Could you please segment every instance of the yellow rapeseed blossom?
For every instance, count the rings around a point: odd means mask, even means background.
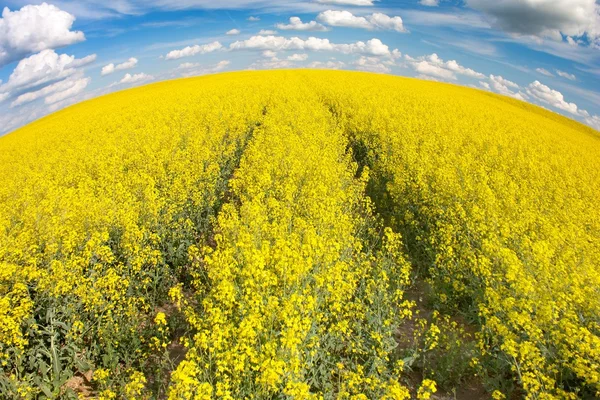
[[[425,379],[421,384],[418,390],[417,397],[418,399],[422,399],[425,400],[430,399],[432,394],[436,392],[437,392],[436,382],[432,380],[428,379]]]
[[[344,399],[402,399],[411,397],[405,374],[413,361],[398,359],[403,323],[423,330],[424,352],[442,351],[445,324],[421,320],[407,291],[416,277],[430,286],[436,308],[470,317],[477,325],[477,357],[472,357],[472,367],[510,375],[527,399],[560,399],[600,392],[600,169],[600,134],[553,113],[516,100],[468,88],[398,77],[334,71],[272,71],[232,73],[158,83],[90,100],[51,115],[0,138],[0,353],[2,398],[35,398],[84,368],[91,370],[99,399],[152,397],[149,383],[176,338],[168,325],[184,324],[186,357],[164,382],[169,399],[253,398]],[[418,390],[418,398],[429,398],[436,390],[435,382],[425,379]]]

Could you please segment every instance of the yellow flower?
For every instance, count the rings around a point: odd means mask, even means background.
[[[167,325],[166,316],[163,312],[158,312],[154,320],[155,324],[159,325],[163,325],[165,326]]]
[[[437,392],[436,382],[432,380],[428,379],[426,379],[422,381],[421,385],[418,390],[417,394],[417,398],[426,400],[430,398],[433,393]]]

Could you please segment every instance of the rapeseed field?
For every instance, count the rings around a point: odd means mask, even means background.
[[[0,398],[196,399],[406,399],[453,398],[463,387],[479,387],[479,398],[573,399],[600,396],[600,153],[600,132],[543,109],[509,98],[464,87],[406,78],[351,72],[292,70],[232,73],[162,82],[105,96],[67,108],[0,138]]]

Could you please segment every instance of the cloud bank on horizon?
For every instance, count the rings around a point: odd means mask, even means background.
[[[160,0],[124,0],[99,2],[95,0],[26,1],[4,0],[0,24],[0,134],[4,134],[40,117],[74,103],[113,91],[154,81],[233,70],[285,68],[316,68],[349,69],[415,77],[475,87],[536,104],[578,120],[600,130],[600,4],[595,0],[377,0],[233,0],[225,2],[190,0],[167,2]]]

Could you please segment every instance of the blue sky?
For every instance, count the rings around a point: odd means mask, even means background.
[[[228,0],[219,1],[197,0],[172,1],[164,0],[63,0],[45,3],[16,0],[0,0],[3,10],[0,28],[0,135],[9,132],[30,121],[74,103],[113,91],[161,80],[233,70],[282,68],[333,68],[369,71],[437,80],[471,86],[522,99],[578,120],[600,130],[600,5],[594,0],[313,0],[300,1]]]

